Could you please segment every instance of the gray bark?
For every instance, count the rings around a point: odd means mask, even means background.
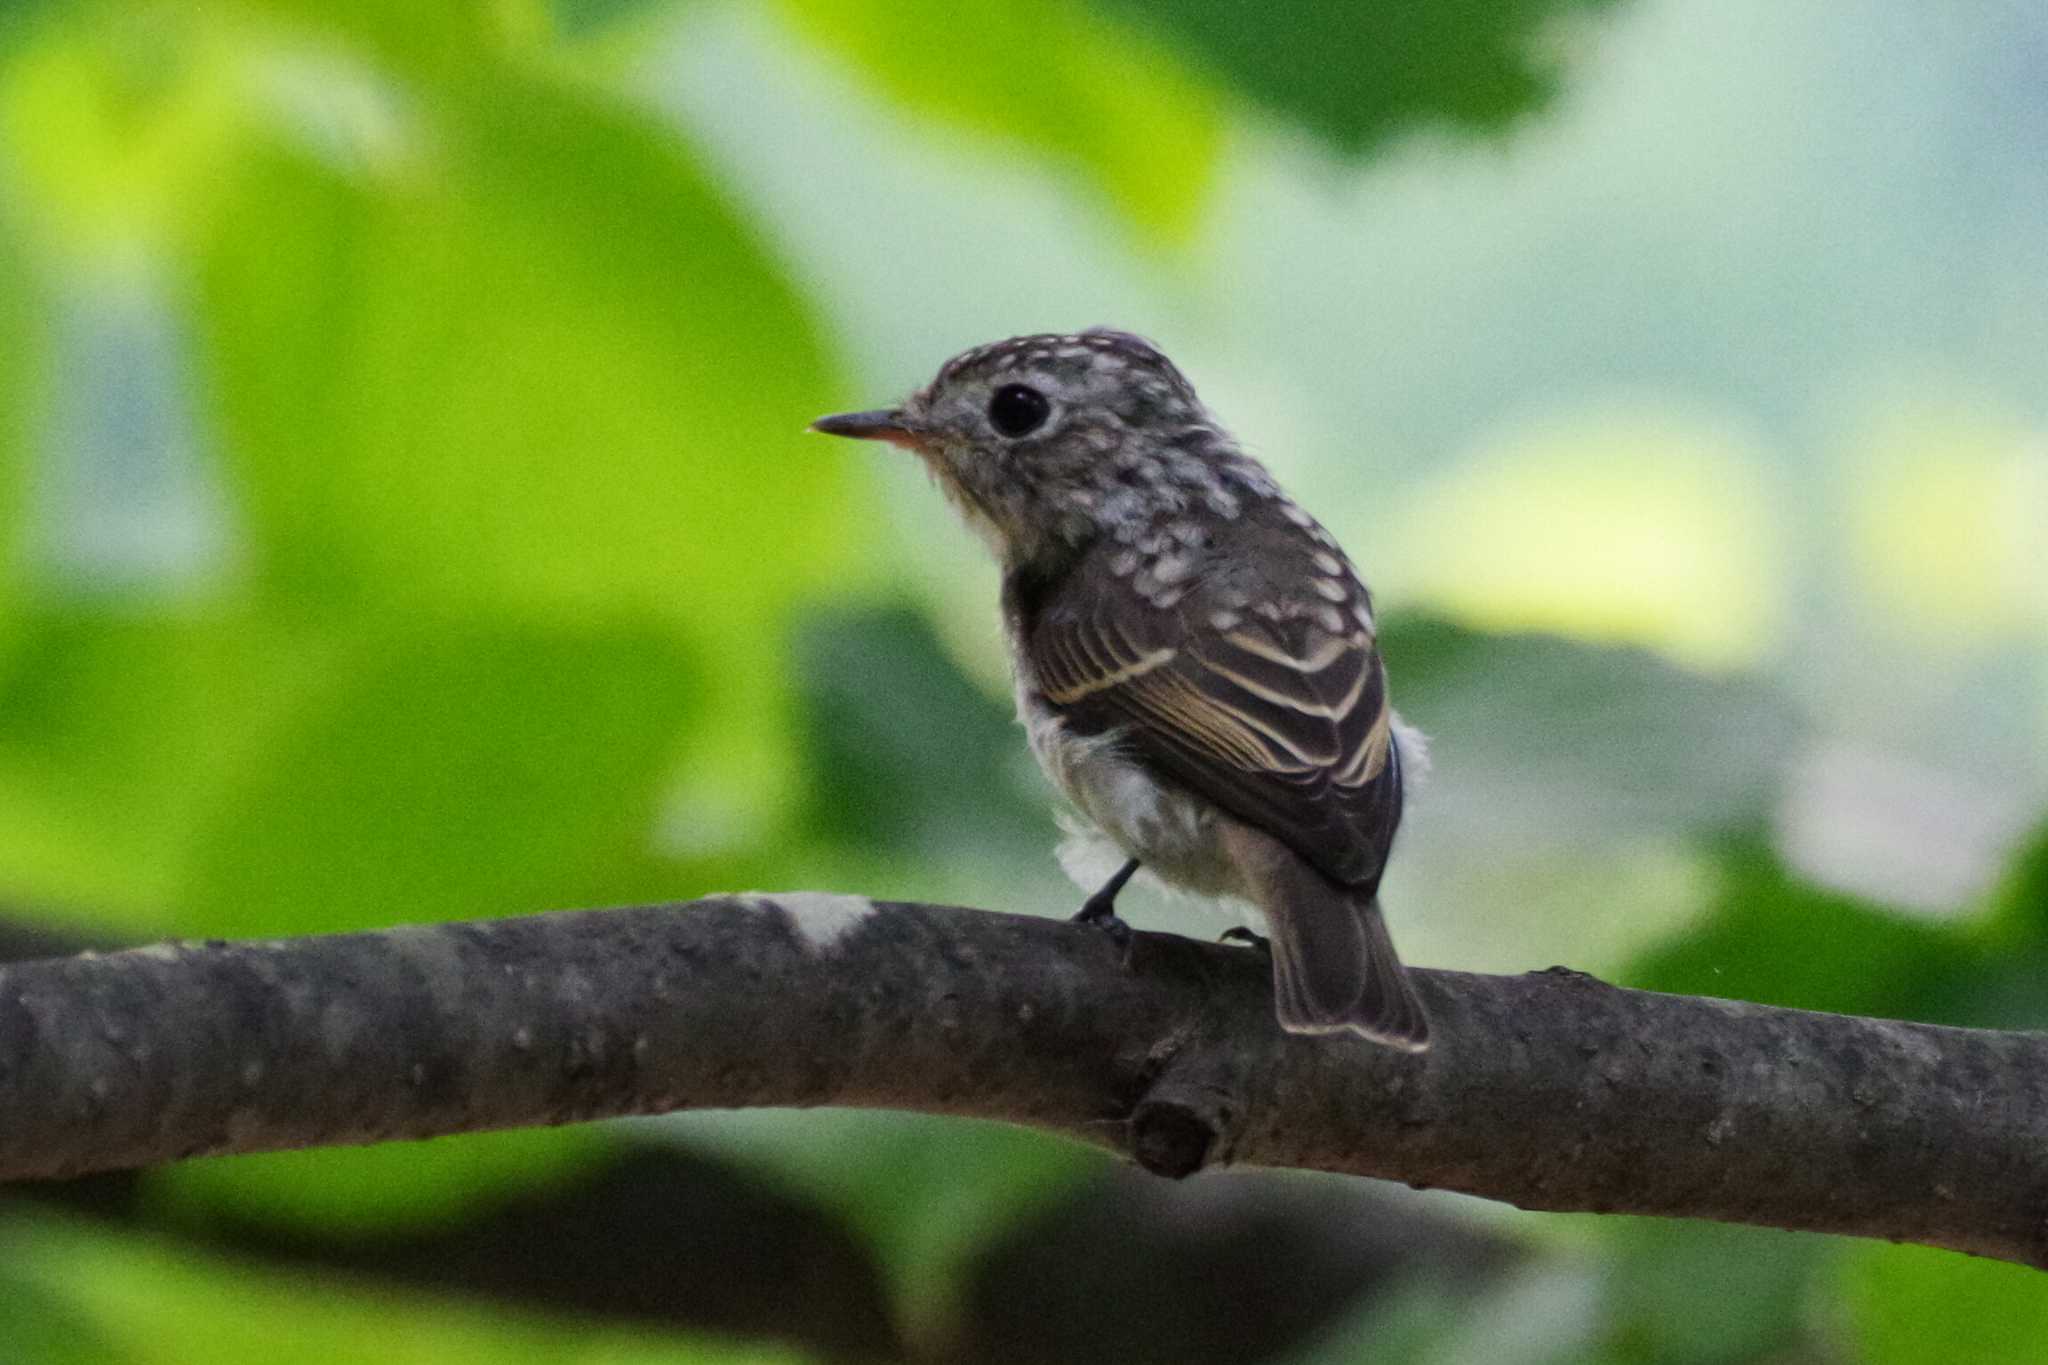
[[[856,1105],[974,1116],[1035,1125],[1118,1150],[1171,1177],[1227,1162],[1338,1171],[1464,1191],[1531,1208],[1683,1216],[1919,1242],[2048,1266],[2048,1035],[1957,1029],[1624,990],[1561,970],[1510,977],[1417,971],[1436,1043],[1418,1057],[1353,1040],[1288,1037],[1273,1024],[1268,965],[1259,950],[1139,933],[1127,962],[1102,932],[1048,920],[953,908],[790,893],[270,942],[177,944],[0,967],[0,1179],[57,1177],[209,1154],[379,1141],[705,1107]]]

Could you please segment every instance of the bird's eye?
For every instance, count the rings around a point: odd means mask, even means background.
[[[996,389],[991,397],[988,410],[989,420],[997,431],[1007,437],[1022,437],[1042,426],[1050,412],[1050,403],[1038,389],[1020,384],[1009,384]]]

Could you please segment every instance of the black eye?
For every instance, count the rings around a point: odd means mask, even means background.
[[[1021,437],[1040,427],[1049,416],[1050,404],[1046,397],[1036,389],[1022,384],[1009,384],[996,389],[991,397],[988,412],[989,420],[998,432],[1009,437]]]

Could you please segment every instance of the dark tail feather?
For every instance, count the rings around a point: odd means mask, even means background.
[[[1424,1009],[1390,940],[1375,897],[1326,879],[1291,849],[1273,837],[1236,821],[1218,820],[1218,835],[1244,880],[1244,890],[1269,919],[1278,1020],[1284,1029],[1297,1034],[1328,1034],[1349,1030],[1377,1042],[1414,1053],[1428,1048],[1430,1031]]]
[[[1390,939],[1376,899],[1361,897],[1326,883],[1304,868],[1290,894],[1277,896],[1264,907],[1270,920],[1277,1014],[1283,1028],[1293,1033],[1324,1034],[1350,1030],[1374,1041],[1414,1053],[1429,1046],[1429,1027],[1423,1007]]]

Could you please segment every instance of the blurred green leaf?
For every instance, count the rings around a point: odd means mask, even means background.
[[[1413,611],[1387,613],[1380,636],[1401,714],[1429,736],[1430,768],[1409,764],[1411,804],[1387,887],[1400,941],[1416,961],[1448,961],[1479,970],[1512,970],[1562,961],[1607,974],[1699,913],[1703,898],[1701,840],[1766,824],[1781,802],[1786,757],[1801,722],[1781,693],[1760,676],[1700,674],[1645,650],[1532,634],[1496,634]]]
[[[2048,1353],[2048,1278],[2032,1268],[1928,1248],[1863,1244],[1844,1263],[1840,1283],[1855,1359],[1867,1365],[2035,1365]]]
[[[2022,842],[2001,880],[1988,897],[1986,911],[1968,923],[1985,961],[1963,997],[1968,1005],[1962,1021],[1987,1027],[2048,1028],[2048,827],[2044,827]]]
[[[151,275],[162,262],[156,251],[206,214],[217,161],[231,145],[237,120],[230,48],[195,41],[193,17],[177,6],[86,5],[52,6],[50,22],[26,26],[20,52],[12,54],[0,85],[0,136],[9,144],[9,172],[21,195],[10,216],[35,250],[37,266],[54,292],[106,290]]]
[[[369,927],[401,922],[501,914],[584,903],[605,881],[608,859],[635,850],[649,839],[675,734],[699,718],[699,680],[667,635],[636,628],[551,629],[431,618],[375,631],[339,651],[297,715],[274,733],[257,766],[215,805],[197,839],[193,873],[182,889],[179,924],[187,931],[227,936]]]
[[[1432,1365],[1451,1356],[1449,1346],[1462,1323],[1469,1320],[1472,1296],[1466,1286],[1443,1285],[1430,1278],[1411,1276],[1365,1297],[1364,1302],[1344,1312],[1334,1324],[1313,1333],[1307,1346],[1282,1355],[1276,1365],[1356,1365],[1361,1359],[1402,1361],[1410,1365]],[[1489,1365],[1524,1365],[1524,1359],[1495,1354]],[[1532,1353],[1527,1359],[1547,1363],[1545,1355]]]
[[[490,1304],[356,1287],[347,1283],[256,1269],[163,1244],[51,1219],[23,1220],[14,1227],[10,1248],[19,1271],[47,1297],[92,1326],[112,1347],[103,1357],[133,1365],[183,1365],[199,1359],[221,1365],[378,1361],[383,1365],[508,1365],[798,1365],[810,1358],[789,1348],[693,1338],[566,1320]]]
[[[34,1362],[38,1365],[101,1365],[108,1360],[110,1343],[85,1320],[85,1315],[59,1292],[40,1283],[32,1272],[23,1273],[17,1240],[20,1224],[0,1214],[0,1360]]]
[[[1639,958],[1622,977],[1623,983],[1648,989],[1736,998],[1803,1008],[1990,1028],[2038,1028],[2048,1023],[2048,945],[2040,941],[2034,901],[2042,867],[2039,847],[2024,847],[1988,912],[1960,919],[1940,920],[1874,905],[1808,884],[1790,873],[1760,841],[1731,840],[1719,845],[1714,864],[1720,879],[1709,912],[1682,934]]]
[[[1397,1280],[1318,1332],[1305,1348],[1283,1356],[1280,1365],[1358,1365],[1362,1362],[1400,1362],[1404,1365],[1611,1365],[1596,1347],[1596,1267],[1569,1257],[1536,1260],[1479,1285],[1414,1276]]]
[[[258,590],[304,611],[385,611],[395,606],[662,621],[719,667],[705,678],[704,760],[735,790],[773,788],[790,765],[780,618],[795,596],[840,581],[852,559],[840,450],[801,434],[832,393],[807,315],[762,250],[673,139],[586,96],[501,70],[391,94],[395,126],[373,162],[339,172],[302,147],[278,146],[239,161],[225,174],[201,278],[200,334],[253,544]]]
[[[1752,1362],[1806,1360],[1813,1350],[1808,1309],[1815,1279],[1841,1252],[1842,1242],[1819,1236],[1691,1221],[1588,1216],[1562,1220],[1588,1233],[1605,1251],[1597,1261],[1570,1256],[1539,1258],[1481,1288],[1412,1279],[1366,1301],[1286,1365],[1341,1365],[1360,1360],[1397,1360],[1422,1365],[1748,1365]]]
[[[1223,134],[1214,94],[1146,33],[1070,0],[1021,5],[998,0],[783,0],[796,28],[855,63],[868,80],[920,115],[1037,152],[1083,176],[1138,227],[1171,241],[1190,234],[1215,178]]]
[[[811,768],[817,775],[810,820],[815,827],[844,843],[876,851],[943,856],[942,850],[1016,835],[1044,850],[1051,832],[1047,794],[1029,766],[1023,736],[1010,710],[983,692],[947,657],[928,619],[908,607],[876,607],[810,615],[799,628],[795,655],[803,693],[803,719]]]
[[[31,31],[44,10],[54,6],[56,0],[17,0],[0,10],[0,59],[4,59],[17,39]]]
[[[549,6],[557,32],[566,39],[574,40],[616,29],[656,10],[670,16],[696,0],[551,0]]]
[[[575,899],[660,880],[646,846],[677,770],[728,810],[773,811],[795,766],[783,621],[796,598],[845,581],[855,539],[836,448],[800,435],[830,391],[806,314],[769,259],[670,136],[585,92],[480,60],[410,86],[376,65],[381,49],[312,48],[277,27],[162,11],[132,34],[111,11],[87,10],[40,35],[31,82],[7,87],[8,134],[42,155],[43,190],[69,207],[43,222],[44,235],[172,253],[192,245],[195,274],[169,293],[196,307],[200,388],[229,469],[230,545],[248,549],[245,576],[221,567],[217,601],[154,612],[41,607],[0,661],[0,848],[14,893],[128,918],[135,928],[270,932]],[[0,623],[23,516],[17,428],[37,411],[26,396],[0,410]],[[401,866],[425,877],[408,904],[342,904],[358,869]],[[44,348],[0,346],[0,399],[20,397]],[[0,291],[0,343],[25,319],[33,290]],[[146,198],[160,213],[95,217]],[[431,803],[433,822],[402,813],[410,797]],[[0,284],[16,264],[0,236]],[[683,657],[717,663],[684,677]]]
[[[805,842],[777,845],[772,862],[749,868],[733,885],[828,886],[900,898],[981,905],[1016,913],[1071,914],[1081,895],[1059,868],[1056,798],[1028,752],[1010,700],[963,672],[926,618],[905,606],[876,605],[813,610],[799,622],[795,652],[808,781],[800,826]],[[1152,908],[1142,888],[1124,906],[1137,924],[1153,927]]]
[[[1935,1022],[1972,1023],[1969,984],[1984,960],[1966,930],[1891,911],[1806,884],[1790,874],[1767,848],[1749,841],[1724,844],[1716,863],[1720,883],[1707,916],[1667,944],[1645,955],[1625,974],[1623,983],[1643,989],[1744,999],[1769,1004],[1846,1013],[1907,1017]]]
[[[1442,776],[1425,787],[1431,807],[1483,801],[1489,820],[1523,835],[1583,840],[1622,833],[1716,832],[1761,824],[1777,798],[1785,749],[1798,727],[1782,696],[1757,679],[1696,674],[1641,650],[1584,644],[1548,636],[1487,634],[1428,617],[1396,613],[1386,620],[1381,640],[1403,713],[1430,734]]]
[[[1330,3],[1326,0],[1281,0],[1252,6],[1227,0],[1185,0],[1173,5],[1147,5],[1134,0],[1096,0],[1103,8],[1144,23],[1254,102],[1308,129],[1342,152],[1359,156],[1396,134],[1433,124],[1490,132],[1545,103],[1554,94],[1567,25],[1609,8],[1614,0],[1458,0],[1423,5],[1405,0]]]
[[[318,37],[353,49],[394,70],[427,77],[450,75],[502,55],[515,39],[540,33],[540,6],[527,0],[453,0],[447,4],[417,5],[405,0],[236,0],[223,8],[274,29]]]
[[[47,350],[34,289],[4,198],[0,195],[0,651],[5,651],[21,588],[23,539],[32,445],[43,410],[43,359]]]
[[[2044,824],[2023,841],[1991,897],[1986,932],[1991,941],[2012,949],[2028,948],[2038,952],[2048,951],[2048,824]]]
[[[0,866],[5,866],[9,893],[58,909],[73,907],[139,935],[168,931],[193,838],[222,782],[260,745],[322,657],[317,642],[240,614],[37,606],[25,615],[15,648],[0,658]]]
[[[645,857],[677,737],[702,716],[700,675],[667,632],[650,627],[575,628],[432,618],[334,629],[288,628],[243,613],[133,614],[42,608],[31,614],[16,649],[0,658],[0,846],[11,893],[59,908],[73,906],[137,934],[266,935],[608,901],[620,888],[618,868]]]
[[[1684,1220],[1621,1218],[1603,1224],[1609,1245],[1602,1308],[1602,1361],[1647,1365],[1731,1365],[1797,1355],[1806,1344],[1806,1304],[1814,1276],[1840,1253],[1841,1243],[1821,1236]]]
[[[532,1191],[573,1176],[616,1151],[613,1141],[601,1128],[580,1126],[466,1134],[426,1141],[262,1154],[181,1163],[150,1173],[145,1191],[152,1208],[176,1224],[203,1224],[218,1215],[272,1227],[308,1227],[325,1237],[346,1238],[354,1233],[384,1235],[396,1229],[433,1226],[503,1190]]]

